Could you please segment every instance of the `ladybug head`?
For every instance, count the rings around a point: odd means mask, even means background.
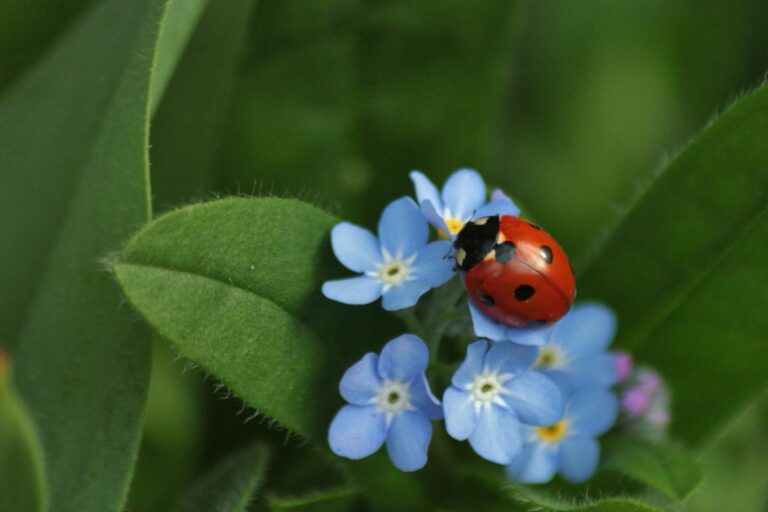
[[[455,256],[458,267],[464,271],[468,271],[485,257],[495,246],[499,231],[500,221],[498,214],[497,216],[484,217],[473,222],[470,221],[466,223],[458,234],[453,244],[456,251]]]

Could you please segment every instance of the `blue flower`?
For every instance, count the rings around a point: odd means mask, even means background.
[[[547,329],[546,342],[540,346],[539,356],[534,367],[549,377],[560,386],[565,394],[584,389],[607,389],[618,381],[618,374],[614,355],[606,351],[616,332],[616,319],[614,313],[604,305],[596,303],[582,303],[575,306],[559,321]]]
[[[412,199],[404,197],[390,203],[383,212],[378,227],[378,240],[370,231],[346,222],[338,223],[331,232],[333,252],[341,263],[349,269],[363,275],[357,277],[324,282],[322,289],[323,294],[330,299],[349,304],[368,304],[383,296],[382,304],[385,310],[397,310],[413,306],[421,296],[430,289],[442,285],[454,275],[452,259],[447,258],[451,251],[450,242],[440,241],[427,244],[429,233],[425,219]]]
[[[552,479],[557,471],[567,480],[574,483],[580,483],[590,478],[597,468],[600,452],[600,448],[596,438],[612,427],[615,423],[618,411],[618,400],[614,394],[606,390],[589,390],[574,394],[567,403],[565,415],[560,421],[549,426],[526,429],[526,441],[520,453],[507,467],[507,473],[510,478],[525,483],[545,483]]]
[[[458,440],[468,440],[473,449],[482,457],[500,464],[507,464],[518,454],[523,442],[523,425],[549,425],[559,420],[563,413],[562,397],[558,387],[543,375],[530,369],[538,354],[537,349],[508,342],[490,344],[483,339],[468,345],[466,358],[452,378],[452,385],[446,390],[443,398],[446,426],[449,435]]]
[[[388,342],[383,349],[380,357],[373,353],[368,353],[358,362],[347,370],[340,383],[341,396],[350,404],[343,407],[337,414],[330,425],[328,443],[335,454],[352,459],[361,459],[374,453],[386,442],[388,454],[395,466],[404,471],[414,471],[424,466],[427,460],[427,451],[432,435],[431,420],[441,419],[443,415],[440,403],[432,394],[424,373],[427,367],[429,355],[425,344],[419,337],[409,334],[404,334]]]
[[[418,171],[412,171],[410,175],[415,187],[417,199],[426,218],[442,235],[452,238],[460,231],[464,224],[474,216],[481,217],[496,215],[519,215],[520,211],[511,199],[498,190],[495,191],[491,202],[486,205],[486,188],[483,179],[476,171],[469,169],[459,169],[449,177],[440,193],[432,182],[422,173]]]
[[[475,335],[479,337],[495,341],[512,341],[521,345],[536,346],[544,345],[547,341],[550,331],[550,327],[546,326],[519,328],[510,326],[497,322],[486,315],[470,300],[469,307]]]

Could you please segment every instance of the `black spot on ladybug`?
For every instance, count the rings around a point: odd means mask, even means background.
[[[525,284],[517,287],[514,291],[515,298],[519,301],[525,301],[529,299],[534,295],[535,291],[534,287],[530,285]]]
[[[496,259],[499,263],[506,264],[511,260],[515,253],[516,247],[513,242],[508,241],[501,244],[495,245],[495,254]]]
[[[552,251],[550,247],[546,245],[542,245],[539,250],[540,253],[543,259],[544,259],[546,263],[551,264],[553,260],[553,255]]]
[[[495,303],[494,299],[490,295],[484,294],[480,294],[480,299],[483,303],[484,304],[489,307],[494,307]]]
[[[538,230],[542,230],[542,228],[537,225],[530,222],[527,222],[528,225],[534,229]]]

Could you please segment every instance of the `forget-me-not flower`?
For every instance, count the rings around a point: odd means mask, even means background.
[[[538,354],[537,348],[506,342],[489,344],[485,339],[468,345],[466,358],[452,378],[452,385],[446,390],[443,398],[446,426],[449,435],[458,440],[468,440],[473,449],[482,457],[500,464],[507,464],[518,454],[523,442],[523,425],[550,425],[559,420],[563,413],[563,404],[560,389],[546,377],[530,369]]]
[[[511,199],[498,190],[494,192],[491,202],[487,204],[485,183],[479,173],[471,169],[459,169],[448,178],[441,192],[437,188],[424,174],[418,171],[411,171],[410,176],[414,184],[418,202],[425,217],[444,237],[453,238],[459,232],[466,222],[474,216],[479,218],[494,215],[519,215],[520,210]]]
[[[544,483],[550,481],[558,470],[565,479],[574,483],[586,481],[595,471],[599,462],[600,448],[596,438],[611,428],[616,421],[618,410],[618,402],[616,396],[608,390],[583,390],[571,396],[566,406],[566,412],[561,420],[551,425],[526,429],[526,441],[521,451],[507,467],[507,474],[514,480],[525,483]]]
[[[345,267],[362,275],[356,277],[325,282],[321,290],[326,297],[347,304],[368,304],[383,296],[382,307],[387,310],[397,310],[413,306],[421,296],[430,289],[442,285],[454,275],[452,259],[447,258],[451,250],[450,243],[445,241],[428,243],[429,231],[427,223],[419,209],[412,199],[404,197],[390,203],[383,212],[378,225],[378,240],[370,231],[347,222],[340,223],[333,228],[331,235],[334,254]]]
[[[618,376],[614,355],[606,351],[616,332],[616,319],[614,313],[604,305],[596,303],[582,303],[576,305],[558,322],[547,328],[545,344],[541,345],[535,368],[549,377],[560,386],[564,393],[593,388],[606,389],[617,382]]]
[[[404,471],[413,471],[425,466],[427,459],[427,451],[432,435],[431,420],[441,419],[443,415],[440,403],[432,394],[425,376],[429,355],[426,344],[415,335],[404,334],[388,342],[381,351],[381,356],[370,352],[345,372],[340,384],[340,393],[350,405],[345,405],[334,418],[329,429],[328,443],[335,454],[352,459],[361,459],[378,451],[385,442],[389,456],[395,466]]]
[[[497,341],[512,341],[521,345],[540,346],[546,344],[550,331],[550,326],[523,327],[521,328],[510,326],[497,322],[486,315],[470,299],[469,304],[469,309],[475,335],[481,338]]]

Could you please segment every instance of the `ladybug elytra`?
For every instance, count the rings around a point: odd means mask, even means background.
[[[482,312],[492,319],[507,325],[518,327],[536,324],[550,324],[558,320],[569,310],[575,295],[575,280],[572,268],[566,253],[554,239],[539,227],[512,215],[498,215],[467,222],[454,240],[455,257],[458,268],[464,272],[465,285],[472,299]]]

